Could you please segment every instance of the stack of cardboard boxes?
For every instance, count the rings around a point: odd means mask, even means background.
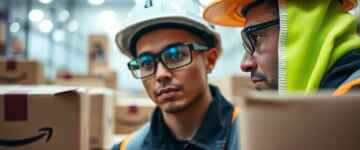
[[[57,78],[53,83],[61,85],[80,86],[99,86],[106,87],[112,89],[116,91],[117,89],[117,73],[110,69],[109,52],[110,52],[108,39],[106,35],[98,34],[100,35],[90,35],[88,39],[88,48],[87,52],[88,68],[88,74],[84,74],[80,75],[71,73],[70,71],[64,70],[58,72]]]
[[[0,149],[32,150],[60,149],[77,150],[100,149],[110,149],[112,145],[112,139],[114,132],[114,114],[113,91],[105,88],[99,88],[52,86],[28,86],[9,85],[5,86],[0,86],[0,108],[5,108],[0,111]]]
[[[116,91],[117,89],[117,79],[116,72],[110,71],[106,72],[101,74],[100,73],[96,74],[78,75],[74,75],[70,73],[60,73],[58,74],[56,80],[55,78],[54,84],[68,86],[80,86],[99,87],[106,87],[112,89]]]
[[[12,59],[8,59],[0,58],[0,84],[19,84],[28,85],[43,84],[45,80],[44,81],[44,77],[43,68],[41,64],[35,61],[30,60]]]
[[[117,89],[116,73],[111,71],[95,74],[79,76],[69,74],[62,76],[52,82],[58,85],[40,85],[45,83],[43,68],[41,64],[37,62],[28,60],[12,60],[0,59],[0,91],[0,108],[5,108],[0,110],[0,149],[33,150],[58,149],[77,150],[100,149],[110,149],[113,143],[115,106],[114,99],[114,94]]]
[[[0,19],[0,55],[4,55],[6,53],[5,50],[6,44],[5,46],[6,32],[6,26],[5,21]],[[0,14],[1,16],[3,12],[0,12]]]
[[[65,70],[58,73],[57,78],[53,82],[54,84],[66,86],[77,86],[86,87],[88,90],[87,94],[88,94],[90,102],[90,149],[110,149],[113,144],[113,139],[115,132],[115,108],[116,98],[115,94],[118,90],[117,85],[117,76],[116,72],[112,71],[109,66],[108,55],[109,50],[107,44],[107,38],[104,36],[93,35],[89,39],[88,61],[89,66],[88,70],[90,70],[88,74],[77,75]]]
[[[109,41],[107,35],[100,34],[96,34],[94,35],[90,35],[88,39],[88,60],[89,72],[92,73],[98,73],[107,72],[109,69],[109,52],[110,54],[109,45]]]
[[[85,91],[77,88],[53,86],[26,86],[8,85],[6,86],[0,86],[0,114],[0,149],[5,150],[43,150],[52,149],[83,150],[89,150],[89,101]]]
[[[114,91],[111,90],[106,88],[90,88],[88,92],[89,97],[90,101],[90,148],[100,150],[98,149],[103,149],[103,150],[111,148],[113,143],[112,144],[114,133],[115,120],[114,111]]]

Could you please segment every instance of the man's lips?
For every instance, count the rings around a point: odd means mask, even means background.
[[[251,82],[252,80],[253,84],[256,84],[260,82],[266,81],[266,76],[263,74],[259,72],[253,71],[255,72],[251,72],[251,77],[250,75],[251,78]]]
[[[161,88],[157,90],[156,89],[155,96],[158,97],[160,99],[168,99],[176,96],[176,93],[180,91],[182,89],[178,86],[166,86],[168,87]]]
[[[251,77],[251,81],[255,84],[259,82],[265,81],[265,79],[255,77]]]

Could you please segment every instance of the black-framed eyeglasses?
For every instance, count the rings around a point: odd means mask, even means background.
[[[279,19],[277,19],[271,21],[256,25],[247,27],[242,30],[241,34],[243,42],[243,44],[244,48],[249,55],[253,55],[256,49],[257,44],[257,38],[255,34],[254,33],[259,31],[265,29],[272,27],[276,25],[279,25]]]
[[[139,55],[139,57],[132,59],[128,64],[128,68],[131,72],[134,77],[138,79],[143,79],[147,77],[151,76],[156,73],[157,67],[157,63],[160,62],[168,69],[170,70],[174,70],[185,66],[191,64],[192,60],[192,51],[207,51],[209,48],[205,46],[195,43],[175,43],[177,44],[172,44],[168,46],[156,54],[146,52]]]

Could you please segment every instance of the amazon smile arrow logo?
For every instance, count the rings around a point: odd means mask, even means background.
[[[0,81],[2,81],[6,83],[13,83],[20,82],[22,80],[26,79],[27,77],[26,73],[24,72],[18,75],[13,75],[9,76],[1,75],[0,77]]]
[[[45,127],[38,130],[38,131],[42,133],[40,134],[29,138],[23,139],[10,140],[6,139],[0,139],[0,148],[1,146],[6,147],[13,147],[27,145],[35,142],[43,138],[44,137],[46,137],[46,142],[49,142],[52,136],[53,130],[53,129],[49,127]]]

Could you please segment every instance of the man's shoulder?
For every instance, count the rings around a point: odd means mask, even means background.
[[[360,49],[355,49],[342,57],[338,60],[336,62],[327,72],[324,76],[320,84],[320,89],[336,89],[340,87],[345,83],[346,83],[351,80],[351,79],[360,68]]]
[[[360,67],[358,68],[357,69],[357,70],[348,77],[342,85],[352,82],[358,79],[360,79]]]
[[[333,94],[338,96],[346,94],[351,92],[360,91],[360,67],[358,70],[354,72],[351,76],[346,79],[344,83],[343,82],[339,88],[337,88],[337,90]]]

